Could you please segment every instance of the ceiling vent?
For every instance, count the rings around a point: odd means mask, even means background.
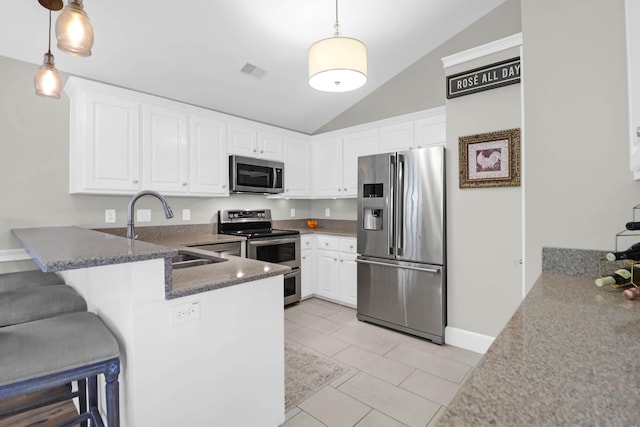
[[[246,63],[241,69],[240,71],[245,74],[249,75],[258,79],[262,78],[266,73],[266,70],[265,70],[254,65],[249,63]]]

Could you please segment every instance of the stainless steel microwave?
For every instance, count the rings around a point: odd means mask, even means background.
[[[269,194],[282,193],[284,189],[284,163],[280,162],[233,155],[229,156],[229,183],[231,192],[236,193],[256,193]]]

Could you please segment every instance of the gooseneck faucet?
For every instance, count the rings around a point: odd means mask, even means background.
[[[166,218],[168,219],[173,217],[173,213],[166,200],[160,193],[154,191],[148,190],[143,190],[133,196],[130,200],[128,206],[128,215],[126,235],[127,238],[136,240],[138,237],[135,232],[134,221],[134,210],[135,202],[141,197],[147,195],[153,196],[159,199],[163,206]]]

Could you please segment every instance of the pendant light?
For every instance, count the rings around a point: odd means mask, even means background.
[[[51,16],[52,10],[58,10],[62,9],[62,0],[38,0],[41,5],[49,10],[49,28],[48,39],[49,41],[48,52],[44,54],[44,59],[43,64],[36,72],[34,78],[34,84],[36,91],[36,95],[58,99],[60,98],[62,87],[62,82],[54,63],[54,57],[51,53],[50,47],[51,45]]]
[[[308,55],[309,79],[309,84],[315,89],[328,92],[344,92],[354,90],[364,85],[367,80],[367,50],[365,44],[355,38],[341,37],[338,19],[338,0],[336,0],[336,20],[334,26],[334,36],[317,42],[310,47]]]
[[[86,13],[83,8],[83,0],[69,0],[68,4],[61,13],[57,19],[55,29],[58,42],[57,47],[64,52],[74,55],[85,57],[90,56],[94,40],[93,28]]]

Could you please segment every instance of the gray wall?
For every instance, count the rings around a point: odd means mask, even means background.
[[[445,104],[445,76],[441,59],[446,56],[520,32],[520,0],[508,0],[507,1],[412,65],[374,92],[319,129],[314,134],[325,132],[392,117],[442,106]]]
[[[519,261],[522,257],[522,187],[472,188],[459,189],[459,166],[458,137],[521,127],[521,85],[517,84],[452,99],[446,100],[447,168],[448,272],[448,326],[495,337],[510,318],[522,299],[522,267]],[[445,74],[450,75],[520,56],[520,47],[510,49],[448,68]]]
[[[526,282],[529,287],[541,271],[541,250],[542,246],[610,250],[615,246],[615,234],[624,228],[624,224],[632,219],[632,207],[640,201],[640,182],[634,182],[629,167],[629,154],[627,134],[627,103],[624,0],[522,0],[522,19],[524,43],[524,90],[526,147],[525,228],[526,244]]]

